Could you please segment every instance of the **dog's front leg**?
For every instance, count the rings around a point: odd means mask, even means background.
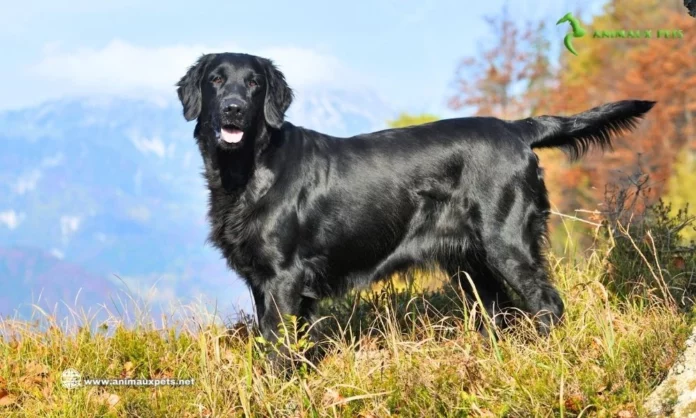
[[[259,328],[264,339],[273,346],[269,354],[269,359],[280,372],[287,372],[296,363],[298,351],[302,351],[303,347],[299,342],[306,336],[307,327],[312,315],[315,301],[303,295],[304,285],[301,275],[297,276],[284,273],[252,290],[256,306]]]

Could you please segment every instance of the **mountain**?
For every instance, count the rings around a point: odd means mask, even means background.
[[[69,317],[71,308],[80,306],[83,300],[90,301],[93,309],[99,302],[104,303],[110,300],[110,297],[118,295],[118,288],[104,277],[89,272],[80,266],[63,260],[38,248],[26,248],[16,247],[9,249],[0,247],[0,306],[11,307],[22,317],[28,318],[32,313],[34,304],[59,318]]]
[[[0,315],[26,316],[40,293],[43,301],[72,300],[81,288],[79,305],[89,307],[108,302],[115,292],[127,291],[156,303],[186,302],[201,297],[211,301],[216,299],[220,309],[249,308],[249,299],[245,286],[226,267],[219,254],[205,242],[208,228],[205,218],[207,197],[201,174],[201,160],[192,135],[194,124],[184,121],[178,102],[157,102],[108,97],[52,101],[36,107],[0,113]],[[340,137],[383,128],[385,120],[393,116],[389,106],[369,92],[311,91],[298,94],[288,113],[288,121]]]

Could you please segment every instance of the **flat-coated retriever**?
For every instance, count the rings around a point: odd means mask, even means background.
[[[544,116],[508,121],[490,117],[457,118],[404,128],[384,130],[347,138],[333,137],[283,121],[294,95],[281,72],[270,60],[246,54],[224,53],[203,55],[177,84],[186,120],[197,120],[194,134],[202,155],[210,194],[211,242],[221,250],[229,266],[245,280],[252,292],[263,337],[273,342],[284,314],[310,320],[320,298],[337,295],[355,285],[363,285],[413,266],[438,265],[455,278],[461,269],[470,273],[489,314],[508,301],[507,286],[519,295],[527,312],[536,316],[542,333],[563,317],[564,303],[549,280],[544,252],[549,202],[535,148],[554,147],[566,150],[572,158],[580,158],[590,146],[611,147],[611,135],[631,130],[655,102],[634,100],[609,103],[570,117]]]

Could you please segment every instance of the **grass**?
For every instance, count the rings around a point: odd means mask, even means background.
[[[675,252],[660,239],[675,225],[651,221],[654,229],[634,228],[638,232],[599,238],[590,250],[551,257],[553,276],[567,304],[567,320],[547,338],[538,338],[527,320],[499,333],[499,339],[483,339],[471,326],[481,310],[463,301],[457,290],[448,286],[418,291],[417,286],[383,286],[371,292],[355,293],[323,306],[323,326],[332,331],[328,355],[317,365],[306,360],[287,381],[266,370],[263,351],[246,318],[226,327],[200,307],[188,306],[189,320],[157,326],[142,320],[126,326],[118,314],[103,324],[93,324],[87,315],[75,313],[66,324],[38,310],[35,321],[2,320],[0,326],[0,417],[360,417],[548,417],[641,417],[643,400],[662,379],[676,359],[693,323],[693,279],[696,263],[694,252]],[[60,374],[69,367],[78,370],[85,378],[196,379],[191,386],[63,388]],[[405,283],[434,283],[439,276],[427,272],[412,272]],[[301,342],[293,348],[300,353],[310,346]]]

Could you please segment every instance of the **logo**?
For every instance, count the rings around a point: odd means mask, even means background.
[[[578,55],[574,48],[572,44],[572,38],[578,38],[582,37],[586,34],[586,30],[581,26],[579,21],[569,12],[560,19],[556,24],[557,25],[567,22],[571,25],[572,32],[567,34],[564,38],[564,44],[569,51],[574,55]]]
[[[614,30],[594,29],[592,36],[593,39],[649,39],[656,38],[661,39],[676,40],[684,38],[684,31],[680,29],[624,29]],[[581,25],[579,20],[570,13],[566,13],[556,24],[557,25],[568,22],[573,32],[567,34],[564,38],[564,44],[570,53],[577,56],[578,54],[572,43],[573,38],[581,38],[588,33]]]
[[[61,383],[64,388],[69,389],[74,389],[79,387],[82,385],[82,381],[81,374],[75,369],[70,368],[63,371],[61,375]]]

